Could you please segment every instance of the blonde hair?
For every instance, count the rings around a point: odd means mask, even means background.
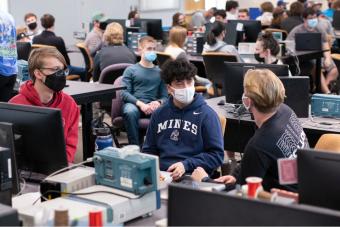
[[[16,29],[16,33],[17,35],[21,33],[23,33],[27,34],[28,30],[26,26],[18,26]]]
[[[109,24],[108,24],[103,35],[104,36],[104,40],[110,45],[123,44],[124,40],[124,37],[123,32],[124,32],[123,28],[119,23],[113,22]]]
[[[280,79],[271,71],[267,69],[258,69],[254,70],[248,70],[244,78],[244,85],[243,83],[245,95],[253,101],[255,107],[259,112],[266,113],[270,113],[276,110],[277,107],[284,101],[285,95],[285,89]]]
[[[175,27],[172,27],[169,33],[169,44],[172,45],[174,44],[182,48],[184,46],[186,37],[187,37],[187,29],[183,28],[185,27],[177,26],[173,26]]]
[[[66,69],[67,65],[67,64],[64,57],[63,56],[56,48],[52,47],[40,47],[42,48],[38,48],[31,51],[28,61],[29,71],[30,76],[33,82],[35,81],[35,77],[34,72],[36,69],[40,69],[44,66],[46,57],[47,58],[55,58],[59,60],[65,67]]]

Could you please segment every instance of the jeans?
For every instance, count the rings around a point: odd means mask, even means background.
[[[123,106],[123,113],[124,125],[127,132],[129,145],[130,144],[139,145],[139,120],[141,116],[146,117],[146,115],[142,112],[141,112],[137,106],[131,103],[125,103]]]
[[[79,75],[81,79],[81,81],[86,81],[86,69],[81,67],[71,66],[73,65],[68,65],[69,73],[69,75]]]
[[[8,102],[11,97],[12,97],[13,93],[13,88],[15,84],[16,80],[16,75],[8,76],[6,76],[0,75],[0,102]]]

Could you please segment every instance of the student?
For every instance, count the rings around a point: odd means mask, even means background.
[[[242,99],[243,105],[253,114],[255,122],[258,128],[254,135],[249,141],[245,148],[245,150],[240,167],[232,175],[222,176],[214,181],[230,184],[238,183],[244,185],[246,177],[255,176],[263,178],[262,186],[267,192],[272,188],[277,188],[292,191],[297,191],[297,185],[280,185],[278,175],[277,160],[281,158],[297,158],[297,150],[303,148],[309,147],[307,138],[299,121],[296,115],[287,105],[283,104],[285,94],[285,90],[283,85],[279,78],[271,71],[267,69],[259,69],[255,70],[249,70],[246,74],[244,80],[244,93]],[[208,175],[201,168],[197,168],[192,175],[193,179],[199,181],[209,181]]]
[[[214,15],[215,19],[215,21],[219,21],[223,23],[227,23],[226,14],[225,10],[217,10]]]
[[[104,18],[104,14],[102,13],[96,13],[92,18],[93,27],[92,31],[87,34],[85,41],[85,45],[88,49],[90,53],[90,54],[93,58],[96,54],[98,50],[99,51],[102,46],[102,43],[103,33],[105,29],[103,25],[101,27],[101,22],[103,22]]]
[[[238,16],[238,9],[239,5],[237,1],[236,1],[231,0],[226,2],[225,8],[227,15],[227,20],[237,20]]]
[[[228,54],[235,55],[240,63],[241,62],[242,62],[241,58],[238,52],[234,46],[226,44],[223,40],[224,40],[226,33],[225,26],[222,22],[218,21],[215,21],[212,25],[211,29],[207,36],[207,41],[204,45],[203,50],[203,52],[220,52]]]
[[[102,48],[97,54],[94,61],[95,62],[94,67],[93,77],[93,81],[98,81],[101,71],[105,69],[109,65],[121,63],[127,63],[136,64],[136,57],[134,53],[130,49],[124,45],[124,32],[123,27],[118,23],[114,22],[109,24],[108,24],[104,33],[104,41],[106,44]]]
[[[282,21],[288,17],[288,16],[285,10],[284,10],[280,7],[276,7],[278,8],[275,8],[273,12],[273,16],[272,23],[271,22],[270,28],[281,29],[281,25]]]
[[[261,7],[262,15],[255,19],[261,21],[261,25],[265,27],[269,27],[270,26],[272,22],[273,16],[274,5],[270,2],[263,2],[260,7]]]
[[[16,33],[15,24],[14,20],[12,16],[6,12],[0,10],[0,32],[1,36],[0,41],[0,102],[7,102],[10,98],[12,94],[13,88],[16,81],[17,65],[17,60],[16,37]]]
[[[128,15],[128,19],[130,22],[130,26],[134,26],[136,20],[140,18],[140,15],[138,11],[137,10],[134,10],[130,11]]]
[[[139,145],[139,126],[138,122],[141,117],[149,117],[159,106],[167,100],[167,91],[164,82],[161,80],[159,67],[154,65],[152,61],[155,61],[157,56],[155,52],[156,46],[156,40],[149,36],[140,38],[138,47],[141,57],[141,62],[127,68],[124,72],[122,82],[123,80],[123,85],[128,88],[122,92],[122,98],[124,102],[123,111],[123,115],[125,126],[127,132],[129,144],[134,144]]]
[[[19,60],[23,60],[27,61],[31,50],[31,43],[29,37],[27,33],[28,31],[27,27],[23,26],[17,28],[16,31],[17,37],[16,35],[17,43],[16,41],[17,51],[18,56],[17,59]]]
[[[174,27],[179,26],[184,28],[188,30],[193,30],[186,22],[186,18],[184,14],[178,12],[174,14],[172,18],[172,27]]]
[[[70,65],[70,60],[66,50],[66,48],[64,40],[60,37],[56,36],[54,32],[54,25],[55,19],[52,15],[48,14],[44,14],[41,18],[41,24],[44,28],[45,29],[41,34],[34,37],[33,40],[33,44],[40,44],[53,46],[57,48],[58,50],[63,56],[64,57],[70,72],[68,73],[72,74],[79,75],[83,81],[87,78],[85,78],[86,74],[84,68],[77,67]]]
[[[238,20],[250,20],[249,13],[248,9],[240,9],[238,12]]]
[[[214,7],[208,10],[204,11],[199,10],[193,13],[191,20],[191,26],[194,28],[198,29],[204,26],[208,23],[210,23],[210,19],[214,16],[214,12],[215,13],[217,9]]]
[[[9,102],[12,103],[37,106],[53,108],[61,109],[62,118],[64,127],[64,133],[66,148],[67,159],[69,163],[73,162],[77,147],[78,137],[79,109],[73,98],[61,91],[66,85],[67,65],[65,59],[57,49],[53,48],[38,48],[40,49],[33,50],[28,61],[30,78],[32,79],[24,83],[20,88],[19,94],[12,98]]]
[[[37,16],[33,13],[27,13],[26,15],[25,13],[24,20],[26,25],[28,29],[28,34],[31,41],[32,41],[34,36],[41,34],[42,30],[38,27],[37,18]]]
[[[177,180],[186,173],[190,173],[199,166],[203,167],[207,173],[211,173],[222,164],[224,154],[223,147],[223,139],[220,122],[216,112],[208,106],[201,95],[195,93],[194,82],[194,78],[196,74],[196,68],[190,63],[184,59],[179,59],[166,62],[162,68],[162,78],[167,85],[168,90],[171,95],[167,102],[153,114],[147,131],[146,138],[142,151],[150,154],[159,155],[160,170],[170,172],[174,180]]]
[[[290,6],[290,10],[288,16],[288,18],[284,19],[281,23],[281,29],[285,30],[289,33],[293,28],[303,23],[302,15],[304,10],[304,7],[302,3],[297,1],[295,2],[293,2]]]
[[[280,47],[278,42],[276,41],[271,32],[265,32],[264,34],[260,34],[256,42],[255,47],[255,52],[254,56],[256,60],[260,63],[271,64],[282,64],[282,63],[277,57],[280,51]]]
[[[326,33],[321,30],[318,26],[318,20],[316,12],[311,8],[306,8],[303,14],[304,23],[294,28],[288,35],[287,40],[295,40],[295,34],[300,33],[322,33],[322,46],[323,50],[327,50],[329,51],[324,51],[323,56],[324,56],[323,61],[323,68],[326,72],[326,79],[322,74],[320,79],[321,83],[321,91],[327,94],[331,92],[330,88],[332,83],[337,79],[338,75],[338,71],[336,66],[331,56],[330,49]],[[320,75],[315,75],[318,76]]]

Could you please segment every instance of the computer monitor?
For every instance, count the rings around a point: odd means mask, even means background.
[[[162,20],[160,19],[137,19],[135,22],[134,26],[136,26],[141,28],[143,29],[141,30],[146,30],[141,32],[145,32],[150,36],[157,40],[161,40],[163,39]]]
[[[275,73],[277,76],[282,77],[289,75],[289,70],[288,65],[264,64],[249,63],[245,63],[225,62],[224,64],[225,68],[224,73],[225,71],[224,85],[222,93],[226,95],[226,102],[231,103],[241,103],[241,100],[243,92],[243,79],[246,72],[250,69],[268,69]]]
[[[332,24],[335,30],[340,30],[340,11],[336,10],[335,12],[334,10],[333,20]]]
[[[5,122],[12,123],[14,132],[17,138],[15,140],[15,147],[18,169],[22,170],[46,175],[51,173],[68,165],[65,146],[63,127],[63,123],[60,110],[56,109],[23,105],[4,103],[0,103],[0,122]]]
[[[286,205],[261,201],[259,200],[248,199],[232,195],[229,195],[223,192],[216,192],[200,190],[188,185],[180,185],[170,184],[168,190],[168,226],[250,226],[266,226],[305,225],[339,225],[340,221],[340,212],[312,206],[300,205]]]
[[[340,210],[340,195],[339,197],[340,189],[340,153],[332,153],[309,149],[302,149],[298,151],[297,163],[298,161],[298,183],[299,201],[300,203],[324,207],[333,209]]]
[[[236,29],[238,31],[239,29],[237,28],[241,25],[237,25],[238,24],[243,24],[243,29],[245,36],[244,42],[256,42],[258,35],[261,31],[262,30],[261,23],[260,21],[254,20],[230,20],[229,19],[228,24],[236,24]]]

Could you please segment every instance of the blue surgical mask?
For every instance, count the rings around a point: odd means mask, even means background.
[[[144,54],[145,60],[150,61],[148,62],[152,62],[156,60],[157,56],[157,54],[153,51],[149,51]]]
[[[313,28],[315,28],[318,24],[318,19],[316,18],[312,19],[308,19],[307,21],[308,27]]]

